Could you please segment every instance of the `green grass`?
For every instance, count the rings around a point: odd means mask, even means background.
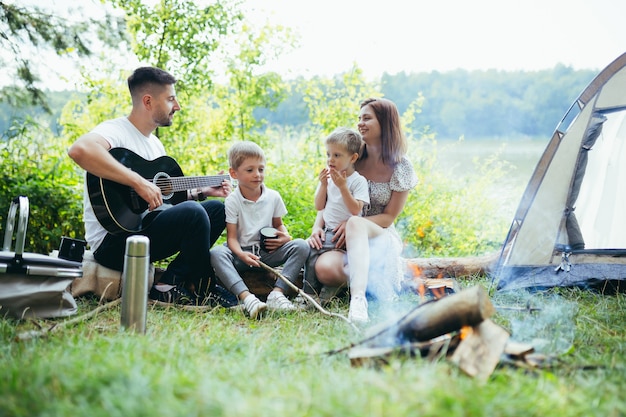
[[[79,324],[60,327],[43,338],[16,340],[19,333],[37,328],[34,323],[0,319],[0,416],[261,416],[546,416],[617,416],[626,415],[623,398],[626,388],[625,315],[626,299],[624,295],[605,295],[583,290],[560,289],[532,296],[530,303],[543,309],[538,313],[498,310],[493,320],[509,330],[537,326],[537,336],[569,341],[548,353],[558,359],[551,367],[530,370],[501,364],[485,383],[467,376],[445,359],[432,362],[419,358],[394,357],[383,368],[353,367],[345,353],[331,355],[324,353],[350,344],[364,337],[337,318],[329,318],[314,310],[283,314],[272,314],[260,321],[249,321],[242,312],[217,309],[203,313],[150,307],[145,335],[120,330],[120,307],[115,307]],[[494,294],[493,301],[496,306],[526,305],[526,298]],[[420,301],[416,296],[407,295],[395,306],[406,311]],[[372,305],[372,323],[386,319],[382,307]],[[80,315],[97,306],[93,300],[80,299]],[[334,303],[331,311],[347,315],[347,304]],[[63,320],[39,321],[45,327]],[[459,281],[464,285],[475,285],[473,281]]]

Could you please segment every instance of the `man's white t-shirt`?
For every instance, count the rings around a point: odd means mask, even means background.
[[[347,208],[342,197],[341,192],[331,179],[328,179],[327,194],[326,204],[324,210],[323,217],[326,228],[333,229],[352,215]],[[367,181],[362,175],[355,171],[346,180],[351,194],[356,200],[363,201],[366,207],[369,203],[369,193]]]
[[[96,126],[91,132],[99,135],[103,137],[108,141],[112,148],[125,148],[132,151],[146,160],[152,160],[165,155],[166,153],[162,143],[156,136],[152,134],[148,137],[145,136],[125,117],[105,121]],[[92,251],[95,251],[100,245],[106,236],[107,232],[98,221],[96,217],[90,200],[85,177],[84,196],[84,211],[85,237]]]
[[[245,198],[237,187],[225,200],[225,205],[226,223],[237,224],[237,239],[242,247],[248,247],[260,243],[260,230],[265,227],[272,227],[272,218],[279,217],[284,217],[287,213],[286,207],[279,193],[262,185],[262,193],[260,197],[257,201],[252,201]]]

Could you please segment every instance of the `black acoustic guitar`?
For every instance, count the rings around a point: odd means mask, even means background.
[[[222,175],[189,177],[185,177],[178,163],[171,157],[163,156],[153,160],[146,160],[130,150],[123,148],[112,148],[110,152],[120,163],[138,173],[145,178],[150,180],[160,188],[163,198],[163,204],[157,210],[149,211],[147,202],[143,199],[130,187],[87,173],[87,191],[97,219],[109,233],[116,234],[139,232],[147,227],[155,216],[161,211],[187,199],[187,190],[202,187],[219,187],[225,179],[230,181],[230,176],[226,174]]]

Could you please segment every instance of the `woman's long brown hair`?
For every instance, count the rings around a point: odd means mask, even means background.
[[[395,104],[390,100],[383,98],[368,98],[361,102],[360,108],[367,106],[371,107],[380,125],[381,129],[382,158],[383,164],[395,167],[406,153],[407,149],[407,144],[401,126],[399,113]],[[362,160],[367,158],[367,147],[363,146],[363,151],[359,159]]]

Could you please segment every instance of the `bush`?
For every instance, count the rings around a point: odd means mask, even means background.
[[[22,121],[16,121],[0,143],[0,156],[4,162],[0,183],[0,222],[5,226],[9,207],[14,198],[23,195],[28,197],[30,209],[25,247],[25,251],[40,253],[48,253],[58,248],[62,236],[82,238],[84,231],[82,219],[82,177],[73,169],[73,164],[65,152],[66,146],[57,138],[53,137],[49,130],[30,118]]]
[[[497,194],[493,189],[509,168],[497,152],[484,160],[475,159],[473,163],[477,168],[475,174],[459,179],[440,169],[437,163],[437,142],[426,137],[414,143],[409,154],[419,179],[418,185],[410,194],[403,212],[397,222],[397,227],[405,243],[404,257],[439,257],[474,256],[486,254],[499,248],[504,238],[509,219],[499,217]]]

